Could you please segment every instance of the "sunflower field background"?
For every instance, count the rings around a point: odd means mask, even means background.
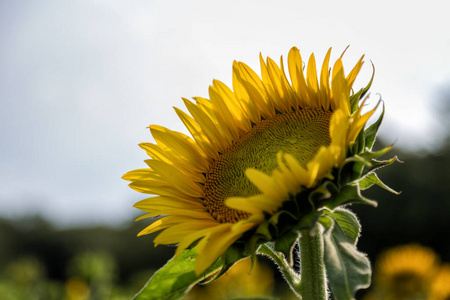
[[[37,215],[19,220],[0,220],[0,300],[29,299],[129,299],[140,289],[151,274],[160,267],[173,255],[175,248],[163,246],[153,247],[151,242],[155,235],[136,238],[136,234],[143,226],[142,221],[117,228],[103,227],[87,227],[59,229]],[[388,193],[380,188],[367,191],[366,195],[379,200],[379,205],[376,209],[364,206],[355,206],[351,208],[360,218],[363,228],[363,233],[359,242],[359,249],[367,253],[372,264],[376,264],[379,256],[383,251],[401,245],[414,243],[431,248],[442,263],[450,263],[450,223],[448,218],[450,187],[450,134],[441,147],[429,153],[410,153],[408,149],[394,148],[395,153],[404,163],[380,171],[380,178],[402,193],[398,196]],[[257,277],[256,282],[265,282],[264,288],[258,287],[266,293],[288,299],[290,291],[277,272],[265,261],[261,261],[262,266],[270,276],[262,279]],[[450,97],[442,100],[449,105],[442,111],[441,123],[448,125],[445,117],[450,107]],[[224,291],[237,284],[224,281]],[[357,299],[361,299],[368,290],[358,292]],[[199,293],[207,287],[200,287],[190,293]],[[202,299],[191,295],[186,299]],[[252,295],[251,289],[242,292]],[[381,135],[379,141],[386,142]]]

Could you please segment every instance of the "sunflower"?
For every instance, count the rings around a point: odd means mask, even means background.
[[[149,168],[133,170],[122,177],[130,182],[130,187],[139,192],[156,195],[136,203],[135,207],[148,213],[139,218],[155,218],[154,222],[138,234],[143,235],[163,230],[154,240],[155,244],[177,244],[176,257],[185,249],[194,245],[198,254],[195,273],[200,274],[213,263],[235,242],[253,235],[270,221],[272,225],[278,223],[272,218],[283,210],[285,204],[304,191],[317,190],[325,180],[335,180],[333,186],[339,189],[355,178],[345,180],[340,171],[348,161],[348,155],[360,141],[361,131],[376,108],[362,114],[363,103],[358,102],[371,84],[356,94],[352,92],[352,85],[363,64],[363,55],[349,73],[345,75],[341,56],[330,69],[331,47],[327,53],[318,75],[314,53],[310,56],[305,71],[299,50],[295,47],[289,51],[287,62],[290,81],[285,71],[282,57],[278,66],[270,57],[264,60],[260,54],[261,78],[244,63],[234,61],[233,66],[233,90],[215,79],[209,89],[209,99],[194,97],[195,102],[182,98],[189,114],[175,107],[175,111],[190,133],[192,137],[155,125],[150,125],[150,131],[156,143],[143,143],[139,145],[152,158],[145,161]],[[324,199],[335,193],[333,189],[322,193]],[[372,168],[364,168],[364,173],[361,168],[357,176],[365,175]],[[331,208],[343,203],[349,199],[335,201]],[[359,188],[357,184],[353,196],[359,199]],[[277,236],[266,233],[267,239],[273,239]],[[329,201],[311,208],[323,207]],[[368,155],[369,160],[376,155]],[[363,146],[358,153],[362,154]]]

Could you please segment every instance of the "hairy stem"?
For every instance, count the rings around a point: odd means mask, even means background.
[[[312,230],[308,229],[302,229],[300,239],[299,237],[300,253],[301,279],[300,294],[304,300],[327,300],[327,285],[325,272],[323,238],[321,228],[318,223]]]

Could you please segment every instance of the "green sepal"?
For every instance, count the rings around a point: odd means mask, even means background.
[[[329,218],[332,218],[340,227],[349,240],[355,245],[356,245],[360,235],[361,227],[357,217],[354,213],[347,209],[339,208],[334,211],[325,211],[326,216],[320,217],[320,222],[326,229],[332,225],[332,220]]]
[[[363,159],[368,160],[378,157],[386,153],[392,149],[393,147],[393,145],[390,145],[378,151],[365,151],[365,152],[360,154],[360,155]]]
[[[314,212],[315,211],[322,205],[320,204],[324,202],[324,201],[332,196],[332,194],[328,188],[327,185],[332,182],[330,181],[325,181],[325,183],[321,185],[320,185],[311,192],[308,195],[308,200]],[[303,217],[302,219],[302,220],[306,217]],[[306,218],[306,220],[304,222],[308,220]]]
[[[222,260],[220,259],[216,262],[202,274],[198,275],[195,274],[195,266],[198,255],[194,248],[192,249],[184,250],[182,253],[168,261],[167,264],[154,273],[154,274],[139,293],[132,299],[137,300],[151,300],[155,299],[164,300],[170,300],[179,299],[185,295],[199,282],[219,271],[222,266]]]
[[[358,103],[360,99],[364,97],[370,88],[373,82],[374,77],[375,73],[375,68],[372,62],[372,66],[373,70],[371,78],[369,82],[365,87],[361,89],[356,93],[350,96],[351,111],[352,115],[358,108]]]
[[[363,152],[365,148],[365,131],[362,129],[359,133],[355,141],[350,148],[350,152],[355,155]]]
[[[378,130],[381,124],[384,117],[385,109],[384,102],[382,102],[382,112],[379,117],[377,121],[371,125],[364,131],[365,135],[365,147],[370,150],[372,149],[375,142],[376,136],[378,132]]]
[[[358,185],[347,185],[331,198],[330,202],[327,203],[326,207],[331,210],[333,210],[339,206],[351,204],[356,203],[368,204],[375,207],[377,206],[377,202],[373,200],[368,199],[362,196]]]
[[[390,165],[395,162],[400,162],[396,156],[392,158],[387,160],[383,160],[381,161],[373,159],[371,160],[364,166],[362,174],[364,176],[367,174],[372,172],[380,168]]]
[[[338,171],[338,182],[340,187],[344,186],[365,176],[369,173],[381,167],[389,165],[396,161],[399,161],[397,157],[392,158],[387,160],[381,160],[381,161],[374,159],[386,153],[393,148],[389,146],[377,151],[371,151],[366,148],[366,151],[359,154],[354,155],[345,159],[341,165]]]
[[[388,186],[383,182],[381,181],[376,173],[372,172],[373,173],[370,173],[366,176],[360,179],[357,183],[359,186],[361,190],[365,190],[373,186],[373,185],[377,185],[390,192],[397,195],[401,193],[399,192],[398,192]]]
[[[339,186],[344,186],[351,182],[360,178],[363,170],[364,166],[367,162],[365,159],[357,155],[355,155],[345,159],[341,165],[338,171],[338,182]]]
[[[371,278],[371,269],[370,262],[366,255],[357,250],[353,239],[349,238],[337,221],[334,221],[334,218],[330,218],[332,223],[324,232],[324,260],[329,286],[332,292],[334,299],[341,300],[348,300],[353,299],[356,292],[360,289],[366,288],[370,286]]]

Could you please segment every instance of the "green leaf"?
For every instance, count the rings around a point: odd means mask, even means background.
[[[336,210],[332,212],[324,212],[329,216],[337,223],[344,233],[349,240],[350,240],[355,246],[357,242],[360,235],[361,226],[356,215],[352,212],[346,209],[340,209]],[[330,218],[325,218],[328,219]]]
[[[394,190],[381,181],[376,173],[369,173],[368,175],[362,178],[358,182],[359,186],[361,190],[365,190],[373,186],[373,185],[377,185],[390,192],[397,195],[401,193]]]
[[[197,256],[197,254],[194,248],[182,252],[177,258],[173,258],[153,275],[141,291],[135,296],[134,300],[151,300],[155,299],[164,300],[168,300],[179,299],[188,293],[194,285],[220,270],[222,263],[220,259],[203,274],[197,275],[194,273]]]
[[[371,270],[370,263],[366,255],[358,251],[352,240],[346,235],[337,222],[334,222],[324,233],[324,259],[327,276],[334,299],[341,300],[348,300],[353,299],[356,292],[360,289],[366,288],[370,286],[371,276]]]

